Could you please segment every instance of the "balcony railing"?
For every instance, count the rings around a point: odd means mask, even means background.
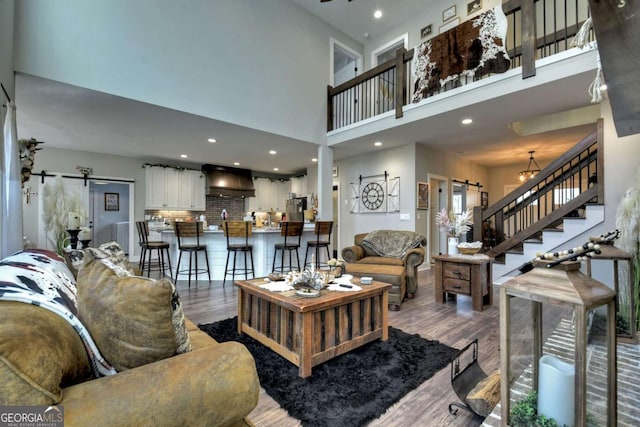
[[[503,3],[502,7],[508,21],[508,29],[504,43],[511,61],[511,69],[521,67],[523,78],[535,76],[535,61],[569,49],[571,41],[589,15],[588,0],[511,0]],[[403,108],[413,95],[412,85],[408,83],[414,51],[401,48],[396,51],[396,57],[336,87],[328,86],[327,131],[338,129],[395,110],[396,119],[403,116]],[[490,73],[479,77],[461,76],[458,80],[451,82],[428,95],[431,96],[448,91],[480,79],[491,78]],[[589,42],[594,39],[593,30],[589,34]]]

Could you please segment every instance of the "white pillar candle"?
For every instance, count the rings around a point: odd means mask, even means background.
[[[575,368],[573,364],[565,362],[551,355],[542,355],[539,361],[539,381],[537,407],[538,414],[543,414],[549,418],[553,418],[560,426],[564,425],[573,427],[575,419],[574,414],[575,408],[574,404],[575,400]]]
[[[89,228],[85,227],[81,227],[80,229],[79,238],[81,240],[91,240],[92,238],[91,231]]]

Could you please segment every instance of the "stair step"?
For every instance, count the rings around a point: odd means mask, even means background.
[[[516,248],[512,248],[512,249],[505,251],[505,253],[510,254],[522,255],[524,252],[525,251],[521,249],[519,250]]]
[[[564,216],[563,219],[569,219],[582,220],[586,220],[586,217],[584,216],[572,216],[566,215],[568,216]]]
[[[523,241],[525,242],[523,243],[528,243],[541,244],[543,243],[543,239],[540,237],[532,237]]]
[[[540,252],[547,252],[562,249],[566,249],[566,243],[563,243],[600,224],[604,221],[604,206],[597,204],[592,205],[588,205],[586,209],[587,213],[586,218],[578,217],[569,217],[557,221],[547,229],[534,234],[522,243],[531,243],[539,246],[524,244],[496,257],[494,264],[493,275],[494,282],[504,281],[514,274],[518,274],[518,269],[525,263],[529,262]],[[582,221],[571,221],[574,219],[579,219]]]

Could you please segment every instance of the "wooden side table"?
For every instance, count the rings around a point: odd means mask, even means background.
[[[435,264],[435,303],[444,303],[446,293],[471,296],[473,310],[482,311],[484,305],[491,305],[493,301],[492,276],[491,265],[493,259],[486,255],[479,254],[475,255],[444,255],[434,256]]]

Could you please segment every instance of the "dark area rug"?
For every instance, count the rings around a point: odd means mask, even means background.
[[[298,377],[298,367],[248,336],[236,334],[237,317],[198,326],[219,342],[236,341],[243,343],[254,356],[261,385],[271,397],[279,403],[291,416],[300,420],[304,426],[361,426],[383,414],[391,405],[443,368],[447,366],[457,350],[438,342],[424,339],[417,334],[411,335],[389,326],[389,339],[385,342],[375,341],[313,368],[311,377],[305,379]]]

